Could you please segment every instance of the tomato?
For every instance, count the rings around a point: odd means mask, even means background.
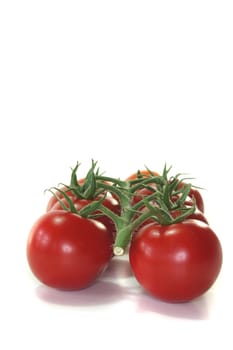
[[[104,224],[107,228],[111,235],[113,240],[114,241],[116,233],[116,229],[115,225],[111,219],[107,216],[103,214],[100,214],[97,209],[97,211],[92,214],[99,214],[95,219],[100,222]],[[118,215],[120,214],[121,208],[119,202],[114,198],[110,196],[109,196],[104,199],[102,203],[105,207],[109,209],[114,213]],[[79,211],[92,202],[94,201],[90,199],[80,199],[72,196],[70,197],[77,211]],[[61,210],[63,209],[59,201],[58,203],[58,200],[50,210]],[[67,200],[63,198],[61,201],[67,206],[68,206]],[[101,199],[100,195],[99,197],[98,197],[94,200],[98,200]]]
[[[146,178],[151,176],[152,173],[155,176],[160,176],[158,175],[160,174],[155,171],[150,171],[145,169],[143,170],[139,170],[140,176],[141,174],[143,178]],[[131,174],[129,177],[127,177],[126,181],[134,180],[139,178],[138,173],[139,172]]]
[[[77,290],[85,288],[94,282],[107,267],[112,257],[112,241],[107,229],[104,225],[97,221],[83,218],[73,213],[59,210],[58,212],[54,210],[47,213],[40,217],[33,226],[30,232],[27,243],[27,257],[30,268],[36,277],[43,283],[54,288],[66,290]]]
[[[188,219],[180,223],[164,226],[156,224],[149,224],[143,227],[133,236],[129,251],[129,257],[132,270],[136,278],[145,290],[155,297],[168,302],[187,302],[201,295],[209,289],[215,281],[221,269],[222,261],[222,250],[221,245],[216,235],[208,225],[198,220],[192,220]]]

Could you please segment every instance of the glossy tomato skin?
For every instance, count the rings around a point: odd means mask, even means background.
[[[97,221],[86,219],[72,213],[59,210],[61,211],[50,211],[39,218],[33,226],[29,235],[27,243],[27,257],[29,265],[34,275],[43,283],[51,287],[64,290],[78,290],[87,287],[95,281],[108,265],[112,256],[112,241],[105,226]]]
[[[216,235],[208,225],[198,220],[193,220],[189,219],[181,223],[167,226],[163,226],[156,224],[149,224],[141,229],[133,236],[129,252],[130,263],[135,276],[144,289],[157,298],[169,302],[187,302],[201,295],[209,289],[215,281],[221,269],[222,261],[222,250],[220,242]]]

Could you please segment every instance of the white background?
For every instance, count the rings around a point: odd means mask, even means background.
[[[146,349],[191,349],[217,348],[232,349],[231,323],[232,317],[232,188],[232,128],[230,124],[233,111],[233,10],[231,1],[128,1],[51,1],[23,1],[1,0],[0,5],[0,125],[1,183],[0,270],[1,276],[0,309],[1,329],[0,348],[65,349],[110,349],[142,347]],[[131,275],[126,257],[122,260],[115,259],[103,278],[92,287],[80,292],[65,293],[49,289],[37,282],[29,271],[25,254],[27,236],[34,221],[44,212],[48,198],[43,192],[46,188],[68,181],[71,169],[79,159],[84,175],[92,160],[98,160],[100,168],[111,176],[124,178],[145,165],[160,172],[165,162],[173,166],[174,172],[187,172],[196,178],[195,183],[207,189],[203,193],[206,205],[206,214],[212,227],[221,240],[224,254],[224,264],[217,282],[204,296],[187,304],[167,304],[154,299],[144,293]]]

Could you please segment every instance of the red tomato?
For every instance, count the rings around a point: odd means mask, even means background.
[[[115,225],[111,219],[107,216],[102,214],[97,217],[96,216],[96,220],[102,223],[106,226],[112,237],[113,241],[114,241],[116,233],[116,229]],[[113,197],[109,196],[104,199],[102,203],[105,207],[109,209],[114,213],[118,215],[120,214],[121,208],[119,202],[115,199]],[[79,199],[75,197],[70,197],[77,211],[79,211],[86,206],[92,202],[93,202],[93,200],[87,199]],[[56,202],[52,208],[49,210],[61,210],[63,209],[60,203],[61,202]],[[68,205],[67,200],[63,198],[62,201],[67,207]],[[99,214],[98,209],[94,214]],[[102,199],[99,197],[94,200]]]
[[[133,236],[129,252],[130,263],[135,276],[144,289],[157,298],[170,302],[186,302],[201,295],[209,289],[215,281],[220,271],[222,263],[222,252],[221,245],[216,235],[208,225],[198,220],[186,220],[181,223],[164,226],[156,224],[148,224],[142,228]]]
[[[86,287],[93,283],[106,268],[111,260],[112,254],[112,241],[107,229],[104,225],[97,221],[83,218],[73,213],[61,211],[51,211],[43,215],[33,226],[30,233],[27,244],[27,257],[30,268],[36,277],[43,283],[51,287],[66,290],[78,290]]]

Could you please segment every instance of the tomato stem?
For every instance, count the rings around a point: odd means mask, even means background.
[[[103,206],[99,207],[100,211],[111,218],[115,224],[117,233],[114,245],[114,255],[123,255],[126,248],[130,242],[133,232],[147,220],[152,219],[156,222],[162,225],[169,225],[178,222],[183,221],[187,216],[192,214],[195,210],[195,202],[187,208],[184,204],[191,188],[191,184],[184,184],[180,187],[181,180],[179,178],[180,174],[169,178],[168,173],[172,167],[168,168],[165,165],[162,176],[151,173],[147,178],[139,175],[137,179],[128,181],[124,181],[110,177],[102,176],[96,176],[98,188],[103,188],[118,197],[122,208],[120,217],[111,212]],[[152,193],[142,197],[136,204],[132,205],[132,200],[134,196],[138,196],[138,190],[146,188]],[[180,210],[180,215],[173,217],[173,210]],[[146,210],[144,212],[140,211],[143,206]]]
[[[96,170],[97,162],[92,161],[92,165],[86,176],[83,184],[80,184],[75,173],[81,163],[77,163],[71,174],[70,186],[66,186],[68,191],[70,191],[79,198],[90,198],[94,201],[78,212],[76,210],[72,200],[66,192],[54,187],[67,200],[68,208],[56,194],[52,192],[60,202],[63,209],[74,212],[85,217],[95,217],[96,211],[98,211],[109,217],[114,222],[116,229],[116,237],[113,248],[115,255],[123,255],[126,248],[130,242],[133,232],[147,220],[152,219],[163,226],[182,221],[196,210],[196,204],[194,199],[190,197],[190,192],[192,185],[184,183],[179,178],[181,174],[169,178],[168,174],[171,168],[164,167],[162,175],[156,175],[151,172],[145,178],[139,171],[137,179],[124,181],[111,177],[99,175],[99,169]],[[103,205],[103,200],[107,194],[110,194],[118,199],[121,207],[121,212],[119,216]],[[140,196],[139,191],[146,189],[150,192],[145,196]],[[191,201],[191,205],[187,206],[185,202],[188,196]],[[101,199],[95,200],[97,194],[101,194]],[[179,212],[179,215],[173,216],[175,210]],[[135,204],[134,200],[135,197],[140,198]]]
[[[113,251],[115,255],[123,255],[126,247],[127,247],[130,242],[133,233],[136,228],[141,225],[144,221],[150,217],[150,212],[148,211],[144,213],[139,217],[133,221],[129,222],[128,225],[127,225],[120,230],[118,231],[115,242]]]

